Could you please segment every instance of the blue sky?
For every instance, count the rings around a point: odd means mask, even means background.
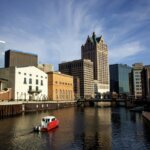
[[[108,46],[109,54],[109,63],[124,63],[131,65],[136,62],[142,62],[145,64],[150,64],[150,0],[0,0],[0,41],[6,41],[5,49],[10,49],[9,48],[38,54],[40,63],[49,63],[54,64],[56,70],[58,68],[58,64],[64,61],[68,61],[81,58],[81,45],[85,43],[87,36],[92,34],[94,30],[97,36],[102,35]],[[0,62],[2,66],[4,52],[1,49],[0,54]]]

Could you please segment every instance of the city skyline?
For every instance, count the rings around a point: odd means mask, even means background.
[[[56,70],[58,68],[58,64],[64,61],[69,61],[81,58],[80,52],[82,43],[83,45],[85,40],[94,30],[97,36],[102,35],[108,47],[109,64],[120,63],[131,65],[136,62],[142,62],[145,64],[149,64],[149,45],[150,25],[150,21],[149,17],[150,9],[150,2],[145,0],[142,1],[138,0],[118,0],[112,1],[108,0],[104,1],[92,0],[82,1],[76,0],[47,0],[43,1],[39,0],[30,0],[30,2],[23,0],[22,1],[16,0],[11,1],[9,0],[2,0],[0,6],[1,12],[0,16],[2,20],[0,26],[0,41],[6,41],[6,49],[14,49],[26,52],[32,52],[38,55],[40,63],[47,63],[54,64]],[[0,60],[2,60],[3,55],[3,51],[0,51]]]

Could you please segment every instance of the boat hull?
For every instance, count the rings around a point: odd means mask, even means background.
[[[44,132],[49,131],[59,126],[59,122],[60,121],[56,120],[52,122],[50,122],[47,126],[47,128],[41,128],[41,131]]]

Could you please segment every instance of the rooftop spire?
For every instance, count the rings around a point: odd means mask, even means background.
[[[94,31],[93,33],[93,37],[96,37],[96,35]]]

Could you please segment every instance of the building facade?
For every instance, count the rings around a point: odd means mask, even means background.
[[[89,61],[91,60],[85,59],[79,59],[81,60],[76,60],[69,62],[67,62],[59,64],[59,71],[66,74],[71,75],[75,77],[78,77],[80,80],[80,97],[83,98],[89,98],[94,97],[94,88],[93,71],[93,62]],[[74,89],[77,89],[77,87],[74,87]]]
[[[63,74],[59,72],[48,72],[48,99],[51,100],[55,100],[59,101],[63,100],[67,101],[65,100],[74,100],[74,96],[73,83],[73,77],[69,75]]]
[[[131,71],[131,67],[126,65],[127,64],[113,64],[109,66],[110,72],[110,90],[111,92],[115,92],[119,94],[128,94],[130,93],[129,84],[129,74]]]
[[[38,56],[34,54],[26,53],[14,50],[7,50],[5,53],[5,68],[14,66],[18,67],[22,67],[33,66],[37,67],[38,61]]]
[[[97,38],[94,32],[92,36],[93,37],[88,37],[85,44],[81,46],[81,55],[82,59],[90,59],[93,63],[93,72],[94,80],[97,80],[98,82],[97,88],[98,87],[99,87],[98,92],[102,94],[102,93],[109,92],[110,88],[109,79],[109,72],[108,55],[108,50],[107,45],[106,45],[102,36],[98,37]]]
[[[136,99],[140,99],[142,96],[142,89],[141,76],[141,72],[143,68],[143,64],[141,63],[136,63],[132,65],[132,70],[130,74],[130,90],[131,96],[132,94],[135,98]]]
[[[142,89],[142,98],[145,100],[150,101],[150,65],[146,65],[148,66],[144,66],[143,71],[142,69],[141,75]]]
[[[12,89],[12,98],[15,100],[47,100],[48,98],[48,83],[47,74],[37,68],[33,66],[29,66],[31,67],[14,67],[4,68],[0,68],[0,78],[2,78],[6,80],[8,80],[8,87]]]
[[[76,100],[80,98],[80,81],[79,77],[73,77],[74,88],[74,92],[75,98]]]
[[[51,64],[38,64],[38,68],[46,73],[53,71],[54,71],[54,66]]]
[[[4,67],[4,58],[3,54],[5,50],[5,46],[6,42],[4,41],[0,41],[0,51],[2,55],[0,55],[0,67]]]

